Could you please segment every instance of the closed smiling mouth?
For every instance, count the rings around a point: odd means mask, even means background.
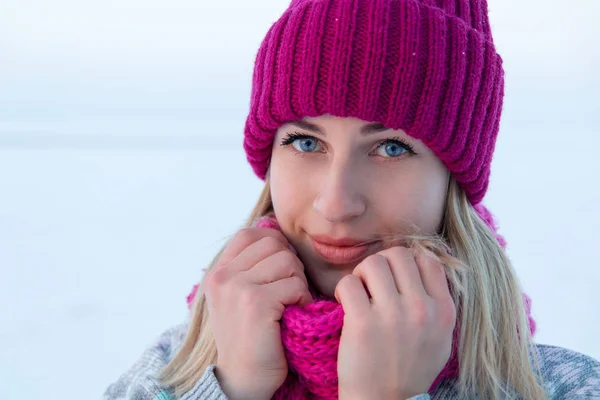
[[[326,261],[335,264],[347,264],[358,261],[366,255],[375,247],[380,243],[371,239],[363,239],[344,237],[346,238],[335,238],[324,235],[309,235],[314,252]]]

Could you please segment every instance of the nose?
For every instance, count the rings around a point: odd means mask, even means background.
[[[366,199],[362,194],[360,188],[360,180],[353,176],[351,169],[343,167],[338,168],[331,168],[327,171],[320,190],[313,204],[313,209],[329,222],[344,222],[360,216],[366,211]]]

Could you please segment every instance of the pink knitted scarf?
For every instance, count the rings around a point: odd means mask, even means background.
[[[288,306],[284,311],[281,322],[281,337],[289,367],[289,373],[287,379],[274,395],[272,400],[305,400],[312,399],[333,400],[338,398],[337,363],[337,356],[343,323],[344,313],[341,305],[334,300],[317,293],[315,289],[310,288],[315,302],[306,306]],[[446,365],[431,386],[430,391],[434,390],[442,380],[456,378],[459,372],[458,353],[458,329],[454,329],[452,353]],[[525,293],[524,295],[531,333],[535,333],[536,326],[531,314],[531,299]],[[495,232],[496,228],[490,213],[482,205],[476,210]],[[280,229],[274,218],[263,218],[257,226]],[[187,299],[190,308],[194,299],[198,286],[196,284]],[[504,246],[506,242],[499,236],[499,241]]]

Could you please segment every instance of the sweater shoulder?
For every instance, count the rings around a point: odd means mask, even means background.
[[[166,363],[170,362],[182,346],[186,336],[188,329],[188,323],[187,322],[174,326],[162,333],[162,334],[159,338],[155,344],[155,346],[162,346],[162,352],[166,358]]]
[[[545,390],[549,400],[600,399],[600,362],[590,356],[568,349],[556,346],[541,344],[536,344],[534,348],[537,355],[541,377],[541,383]],[[452,400],[464,399],[465,397],[459,393],[457,379],[443,381],[431,395],[433,400]],[[482,397],[476,396],[471,398],[479,399]]]
[[[180,324],[165,331],[149,345],[135,363],[120,376],[116,381],[109,385],[103,396],[103,400],[127,400],[131,399],[142,400],[149,400],[164,399],[167,392],[160,384],[158,378],[162,370],[172,359],[183,343],[187,330],[187,324]]]
[[[564,399],[600,399],[600,361],[579,352],[561,347],[543,344],[537,344],[536,348],[538,352],[538,356],[540,371],[544,380],[544,385],[548,391],[549,398],[557,400]]]

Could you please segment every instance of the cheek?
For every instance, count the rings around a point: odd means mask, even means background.
[[[373,206],[378,209],[377,214],[389,221],[394,221],[393,225],[405,230],[411,230],[418,227],[422,234],[435,234],[442,220],[444,211],[447,187],[447,176],[444,170],[431,173],[424,168],[404,173],[376,181],[377,187],[371,189],[371,193],[380,193],[371,199]]]
[[[311,205],[310,196],[311,182],[306,172],[299,168],[290,160],[288,155],[282,154],[273,154],[270,167],[270,184],[272,200],[275,213],[282,227],[291,221],[298,218],[303,211]]]

